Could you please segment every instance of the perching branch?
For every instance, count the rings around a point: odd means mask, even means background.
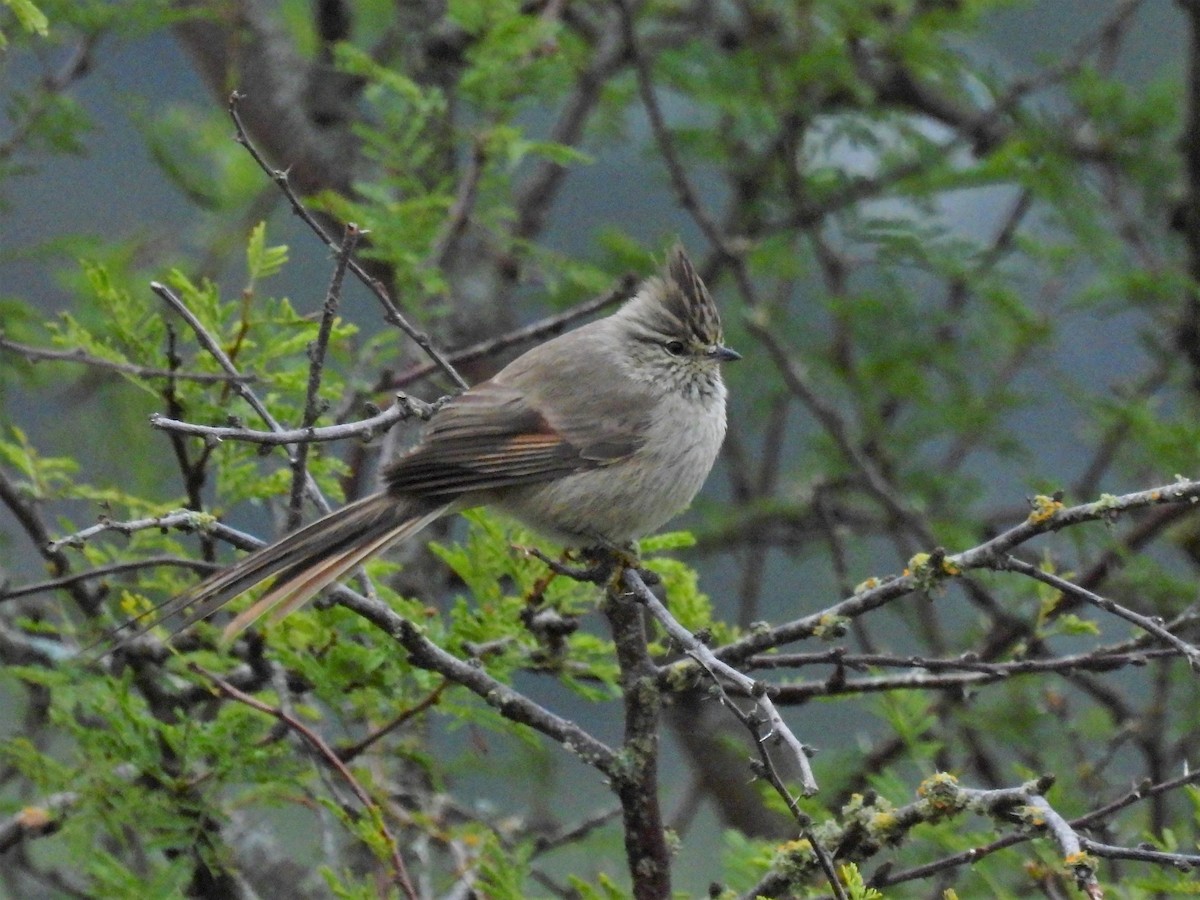
[[[812,796],[819,790],[809,763],[809,748],[798,739],[776,709],[763,685],[717,658],[707,646],[684,628],[650,590],[636,569],[627,569],[621,574],[625,585],[671,637],[714,681],[720,689],[723,680],[737,686],[745,696],[752,698],[757,709],[757,715],[744,713],[728,697],[726,705],[742,723],[752,730],[756,744],[764,757],[764,764],[771,766],[766,744],[784,747],[789,761],[797,766],[801,774],[801,784],[806,795]],[[809,818],[800,811],[794,798],[785,790],[783,796],[798,823],[803,826]],[[668,683],[681,674],[669,669],[660,674],[660,683]]]
[[[658,668],[649,654],[644,623],[639,605],[621,591],[615,580],[608,586],[603,611],[611,629],[618,664],[624,713],[624,731],[621,750],[621,763],[612,786],[622,805],[626,856],[630,872],[635,900],[667,900],[671,895],[671,862],[661,810],[658,772],[662,702],[661,690],[657,684]]]

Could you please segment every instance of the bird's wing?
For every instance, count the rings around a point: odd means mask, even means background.
[[[487,490],[546,481],[579,470],[611,464],[635,452],[641,444],[641,429],[623,421],[609,428],[592,423],[587,430],[572,426],[579,416],[557,417],[542,410],[543,405],[525,389],[493,379],[479,384],[448,403],[434,416],[418,445],[386,467],[383,474],[390,491],[429,499],[448,498],[472,491]],[[543,387],[558,380],[552,376],[543,380]],[[584,404],[590,403],[585,389]]]

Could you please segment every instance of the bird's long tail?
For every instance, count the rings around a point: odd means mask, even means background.
[[[451,504],[431,505],[427,502],[404,500],[382,491],[343,507],[269,545],[254,552],[123,627],[121,632],[133,625],[133,632],[114,635],[118,646],[181,614],[183,619],[171,632],[176,633],[207,617],[249,589],[273,576],[278,576],[269,591],[231,621],[222,634],[227,642],[268,613],[275,622],[297,609],[335,581],[389,545],[413,535],[451,510]]]

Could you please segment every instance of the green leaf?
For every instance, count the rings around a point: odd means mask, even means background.
[[[842,885],[849,900],[884,900],[884,894],[878,890],[867,886],[864,881],[861,873],[855,863],[847,863],[839,866],[838,871]]]
[[[568,876],[568,882],[582,900],[623,900],[628,896],[626,891],[621,889],[609,875],[600,873],[595,884],[591,884],[576,876]]]
[[[49,21],[45,14],[30,0],[3,0],[4,4],[10,8],[21,25],[29,32],[35,33],[43,37],[49,36]]]
[[[1060,633],[1077,636],[1084,635],[1098,636],[1102,633],[1096,621],[1082,618],[1074,614],[1063,614],[1056,619],[1056,624]]]
[[[266,223],[261,221],[252,228],[247,245],[247,262],[251,285],[280,271],[288,259],[288,249],[287,245],[266,246]]]

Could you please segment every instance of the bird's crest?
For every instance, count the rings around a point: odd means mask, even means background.
[[[690,260],[682,244],[676,244],[670,252],[662,277],[653,279],[647,287],[658,298],[657,309],[666,320],[658,323],[658,330],[664,333],[678,334],[701,346],[713,346],[721,343],[723,337],[721,321],[715,302]]]

